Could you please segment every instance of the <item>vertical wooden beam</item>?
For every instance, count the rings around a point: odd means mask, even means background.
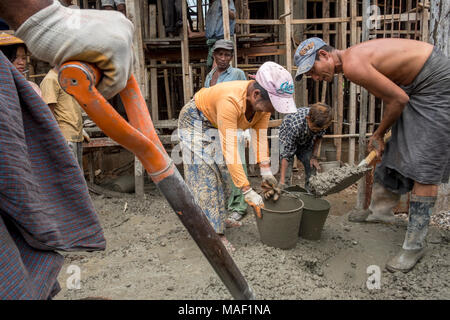
[[[197,0],[197,24],[198,30],[199,32],[204,31],[204,24],[203,7],[203,0]],[[160,1],[162,0],[158,0]]]
[[[159,121],[158,93],[158,78],[157,80],[158,68],[150,68],[150,89],[151,111],[151,115],[154,122]],[[153,39],[157,38],[157,5],[152,4],[148,6],[149,26],[149,38]],[[157,60],[151,59],[149,64],[153,65],[157,63]]]
[[[168,118],[169,120],[173,118],[174,114],[171,101],[171,95],[170,91],[168,69],[163,69],[164,82],[166,101]],[[161,39],[162,38],[166,37],[165,27],[163,23],[163,13],[162,0],[157,0],[158,30],[158,35]],[[166,64],[166,60],[165,62],[163,59],[162,64]]]
[[[323,0],[322,5],[322,17],[325,18],[329,18],[330,16],[330,0]],[[323,34],[322,35],[322,39],[328,44],[330,44],[330,40],[329,31],[330,26],[327,22],[322,25]],[[323,103],[326,103],[326,97],[327,87],[328,85],[326,81],[322,81],[322,92],[320,101]]]
[[[88,0],[83,0],[83,9],[88,9],[89,8],[89,4]]]
[[[338,75],[337,93],[338,97],[337,106],[337,130],[335,134],[342,134],[343,129],[344,93],[344,78],[342,73]],[[339,42],[339,49],[346,49],[347,45],[347,23],[345,22],[340,23],[338,28]],[[347,17],[347,0],[339,0],[340,16],[344,18]],[[342,138],[338,138],[336,142],[336,158],[339,162],[342,157]]]
[[[231,40],[230,30],[229,15],[229,7],[228,0],[220,0],[222,4],[223,25],[224,35],[224,39],[227,40]]]
[[[361,87],[361,92],[359,120],[359,126],[358,163],[364,159],[366,154],[366,149],[367,145],[366,140],[367,125],[368,105],[368,92],[365,88]],[[369,18],[367,14],[367,10],[370,5],[370,0],[362,0],[362,42],[369,40],[369,30],[366,22]],[[358,183],[358,191],[357,202],[356,207],[362,209],[366,202],[366,179],[361,179]]]
[[[356,134],[356,85],[350,81],[349,113],[349,134]],[[350,0],[350,14],[351,18],[350,23],[350,35],[351,47],[357,43],[357,23],[356,19],[357,15],[357,0]],[[348,161],[351,165],[355,163],[355,138],[350,138],[349,140]]]
[[[150,32],[149,28],[150,23],[149,18],[149,5],[148,0],[144,0],[142,1],[142,5],[143,11],[142,9],[143,15],[143,21],[144,21],[143,25],[144,31],[143,29],[143,34],[144,38],[148,38],[149,36],[149,32]]]
[[[135,56],[133,68],[133,72],[143,94],[145,99],[148,100],[147,87],[148,89],[147,72],[145,65],[144,53],[142,37],[142,25],[140,7],[137,0],[126,0],[127,15],[129,19],[133,24],[135,28],[135,33],[133,39],[133,44]],[[138,197],[144,197],[144,170],[141,162],[135,156],[135,192]]]
[[[292,31],[292,23],[291,25],[292,15],[291,0],[284,0],[284,6],[285,12],[283,13],[288,14],[284,17],[285,21],[285,33],[286,55],[286,68],[292,75],[292,58],[293,60],[292,51],[291,37]]]
[[[192,91],[192,87],[190,82],[189,65],[189,49],[188,30],[187,7],[186,0],[182,0],[182,10],[183,28],[181,44],[182,62],[182,78],[183,82],[184,102],[185,103],[189,102],[193,94]]]
[[[428,8],[427,9],[424,5],[422,12],[421,27],[421,41],[428,42],[429,36],[429,24],[430,16]]]

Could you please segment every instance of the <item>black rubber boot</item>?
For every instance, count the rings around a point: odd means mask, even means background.
[[[409,218],[408,226],[403,246],[399,253],[388,261],[386,265],[386,269],[392,272],[396,271],[400,271],[405,273],[410,271],[425,254],[425,241],[432,212],[436,199],[436,197],[417,196],[413,194],[410,201]]]

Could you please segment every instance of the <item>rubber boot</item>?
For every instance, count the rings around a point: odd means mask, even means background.
[[[402,248],[399,253],[388,261],[385,268],[391,272],[400,271],[405,273],[410,271],[425,254],[425,240],[428,230],[431,214],[437,197],[420,196],[412,195],[410,200],[409,219],[407,230]]]
[[[393,213],[393,209],[397,206],[401,196],[388,190],[378,183],[374,183],[372,191],[371,202],[368,209],[354,209],[349,213],[348,220],[354,222],[381,222],[392,223],[396,221]]]

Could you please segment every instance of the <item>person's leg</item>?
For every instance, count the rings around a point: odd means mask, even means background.
[[[73,154],[80,168],[81,171],[82,169],[82,153],[80,156],[80,153],[82,149],[82,144],[78,142],[75,142],[67,141],[67,143]]]
[[[402,248],[397,255],[392,258],[387,262],[386,267],[390,272],[398,271],[409,272],[425,254],[425,238],[427,234],[433,207],[436,201],[438,186],[436,185],[427,185],[415,182],[410,201],[409,218],[407,230]]]
[[[241,220],[246,213],[248,205],[245,201],[244,196],[241,190],[235,186],[231,179],[231,195],[228,201],[228,210],[231,214],[229,218],[233,220],[237,221]],[[238,140],[238,149],[243,168],[247,178],[248,176],[246,165],[245,152],[245,141],[242,141],[243,139]]]
[[[297,159],[301,161],[304,167],[305,173],[305,181],[304,185],[306,190],[310,192],[309,180],[311,176],[316,174],[316,169],[311,167],[310,162],[312,155],[313,151],[312,149],[310,150],[305,150],[296,154],[297,158]]]

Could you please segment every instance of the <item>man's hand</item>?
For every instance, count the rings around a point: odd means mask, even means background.
[[[371,152],[372,150],[376,150],[377,156],[377,160],[380,160],[383,154],[385,146],[384,140],[383,136],[382,136],[375,134],[369,139],[368,146],[368,151]]]
[[[112,97],[123,89],[131,75],[133,59],[132,41],[133,37],[133,24],[122,14],[115,11],[86,10],[72,9],[63,7],[57,0],[53,4],[39,11],[30,17],[18,28],[16,35],[24,41],[30,50],[37,58],[58,66],[70,60],[75,60],[93,64],[97,66],[104,75],[97,88],[107,100]]]
[[[244,196],[244,200],[251,206],[253,207],[256,213],[259,218],[262,218],[261,213],[261,208],[265,207],[264,206],[264,203],[262,197],[251,188],[247,189],[249,190],[243,192]]]
[[[310,159],[310,165],[312,169],[314,167],[319,173],[321,170],[321,169],[318,159],[313,157],[313,158]]]

